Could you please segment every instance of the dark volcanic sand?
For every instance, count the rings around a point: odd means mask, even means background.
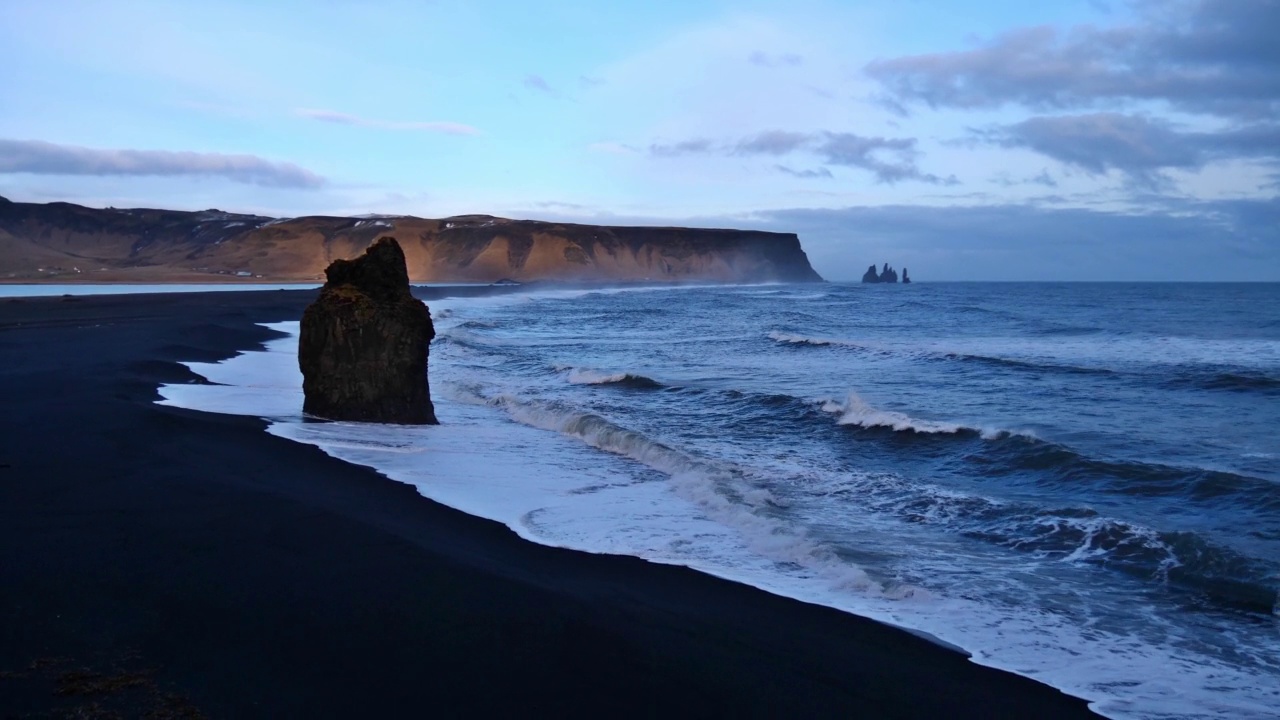
[[[674,567],[544,547],[521,540],[503,526],[429,502],[411,488],[328,457],[317,449],[265,434],[263,421],[156,406],[156,385],[198,379],[176,360],[220,360],[273,336],[253,323],[299,318],[313,290],[0,300],[0,718],[117,711],[127,718],[156,710],[166,717],[378,717],[522,714],[827,717],[1087,717],[1084,702],[1027,679],[972,664],[962,656],[881,624]]]

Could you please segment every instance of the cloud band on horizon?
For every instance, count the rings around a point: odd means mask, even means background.
[[[48,175],[112,176],[191,176],[220,177],[236,182],[271,187],[313,189],[324,186],[327,181],[322,176],[292,163],[272,161],[254,155],[130,149],[104,149],[58,144],[37,140],[14,140],[0,139],[0,173],[26,173]]]

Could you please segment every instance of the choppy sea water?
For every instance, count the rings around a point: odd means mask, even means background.
[[[276,326],[292,336],[219,364],[189,363],[193,370],[219,385],[174,385],[161,390],[167,404],[270,418],[270,431],[377,470],[447,505],[500,521],[534,542],[681,565],[913,629],[969,651],[976,661],[1026,675],[1093,701],[1096,710],[1115,718],[1275,718],[1280,702],[1280,284],[916,284],[905,287],[827,284],[567,291],[434,301],[430,380],[442,426],[421,428],[302,421],[295,322]]]
[[[127,283],[96,284],[86,283],[57,284],[49,283],[30,284],[10,283],[0,283],[0,297],[42,297],[66,295],[77,296],[195,292],[285,290],[318,289],[318,283],[263,284],[226,281],[222,283],[181,283],[159,284]]]

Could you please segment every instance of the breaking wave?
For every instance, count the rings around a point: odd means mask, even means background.
[[[642,375],[622,372],[616,373],[604,373],[589,369],[573,368],[568,371],[567,379],[570,383],[580,385],[610,385],[638,389],[660,389],[666,387],[663,383]]]
[[[520,423],[575,438],[595,448],[631,459],[665,475],[678,496],[695,505],[713,519],[738,530],[752,550],[777,563],[797,565],[819,573],[834,587],[889,597],[907,597],[923,591],[907,585],[885,586],[869,577],[861,568],[839,557],[833,549],[809,537],[802,529],[791,527],[773,516],[784,504],[745,468],[694,456],[636,431],[618,425],[599,415],[552,403],[521,399],[508,393],[487,398],[476,394],[475,400],[503,410]]]
[[[954,422],[915,418],[905,413],[874,408],[853,392],[844,401],[822,400],[821,411],[836,415],[838,425],[928,437],[954,437],[957,442],[987,441],[965,450],[966,464],[984,477],[1016,476],[1020,482],[1033,482],[1038,485],[1077,488],[1084,487],[1117,495],[1177,498],[1180,503],[1218,507],[1230,504],[1246,514],[1280,512],[1280,484],[1267,479],[1219,469],[1114,459],[1087,455],[1060,443],[1041,439],[1032,431],[985,427]]]
[[[1034,438],[1030,432],[976,427],[952,422],[919,419],[897,411],[882,410],[872,407],[854,393],[850,393],[843,401],[827,400],[821,405],[823,412],[838,414],[837,424],[856,426],[869,429],[880,428],[901,432],[924,434],[960,434],[975,435],[991,440],[1017,435]]]
[[[1213,601],[1253,612],[1280,614],[1280,578],[1273,577],[1263,563],[1190,532],[1167,532],[1103,515],[1088,507],[1043,508],[1027,503],[1003,501],[910,481],[893,474],[852,474],[835,493],[858,498],[858,502],[912,523],[937,524],[968,537],[1052,561],[1097,565],[1142,579],[1198,592]]]
[[[828,346],[829,345],[844,345],[852,347],[858,347],[854,344],[830,339],[809,337],[795,334],[784,333],[776,331],[769,331],[768,337],[780,343],[795,345]]]

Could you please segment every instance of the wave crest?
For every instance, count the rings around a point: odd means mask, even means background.
[[[1246,370],[1235,370],[1205,374],[1188,373],[1182,376],[1171,379],[1168,384],[1174,387],[1186,387],[1205,390],[1247,393],[1254,392],[1266,395],[1280,394],[1280,378],[1258,372],[1253,372]]]
[[[666,385],[646,376],[627,372],[605,373],[593,370],[580,368],[573,368],[568,371],[567,379],[571,384],[586,385],[614,385],[640,389],[660,389]]]
[[[771,511],[786,505],[760,484],[751,481],[741,468],[693,456],[640,433],[618,425],[601,416],[543,402],[525,400],[508,394],[482,400],[488,405],[503,409],[518,422],[573,437],[593,447],[634,460],[667,476],[675,493],[717,521],[738,530],[751,549],[778,563],[792,563],[819,572],[838,588],[855,590],[897,599],[913,597],[915,589],[907,586],[887,588],[869,577],[861,568],[841,558],[830,548],[808,537],[802,530],[790,527],[770,516]]]
[[[776,331],[770,331],[767,336],[771,339],[777,342],[786,344],[799,345],[824,346],[835,344],[842,344],[828,339],[815,338],[794,334],[784,333]]]
[[[1034,438],[1030,432],[977,427],[952,422],[918,419],[897,411],[882,410],[872,407],[854,393],[850,393],[844,401],[826,400],[821,407],[824,412],[838,414],[837,424],[856,426],[869,429],[883,428],[895,431],[922,434],[961,434],[978,435],[984,439],[993,440],[1017,435]]]
[[[856,496],[859,503],[913,522],[944,526],[970,538],[1053,561],[1101,566],[1154,583],[1169,584],[1202,594],[1218,603],[1265,614],[1280,613],[1280,588],[1266,564],[1192,532],[1159,530],[1142,524],[1106,516],[1089,507],[1040,507],[1024,502],[1011,502],[908,480],[894,474],[855,474],[847,476],[838,494]]]

